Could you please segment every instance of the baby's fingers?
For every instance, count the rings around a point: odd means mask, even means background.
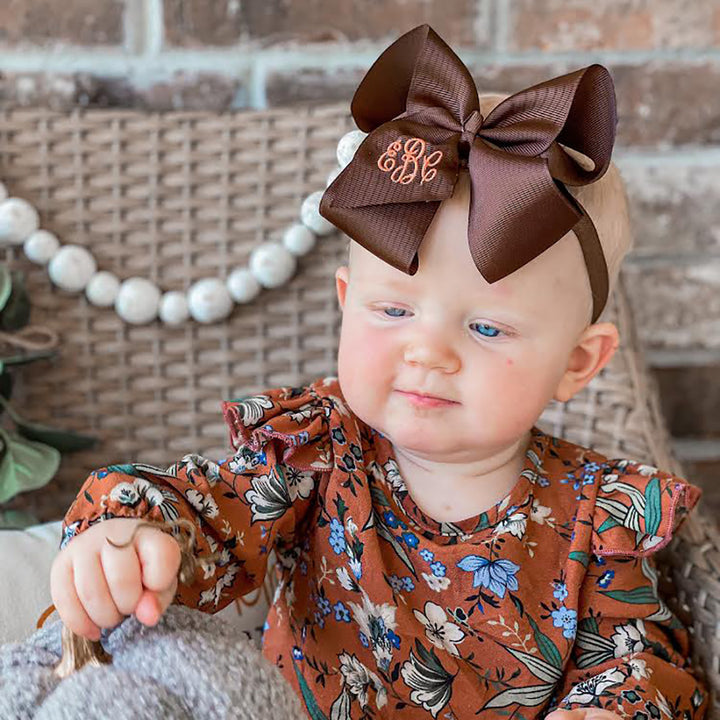
[[[57,612],[65,626],[75,634],[97,641],[100,637],[100,629],[89,616],[82,604],[77,594],[72,563],[68,554],[60,553],[53,563],[51,570],[51,596]]]
[[[177,578],[171,587],[159,594],[149,590],[144,591],[138,603],[134,613],[138,620],[146,625],[152,626],[156,624],[171,602],[174,596],[177,585]]]
[[[140,562],[142,577],[142,583],[145,589],[166,595],[168,590],[177,585],[177,575],[180,567],[181,553],[179,544],[170,534],[154,528],[140,527],[134,541]]]

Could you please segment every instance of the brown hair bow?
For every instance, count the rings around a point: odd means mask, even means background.
[[[380,55],[357,87],[350,109],[358,127],[368,133],[351,161],[324,191],[319,213],[383,261],[411,275],[418,269],[417,250],[442,200],[452,196],[460,168],[468,166],[472,186],[467,237],[472,257],[482,275],[490,284],[521,268],[573,229],[579,240],[589,275],[593,301],[593,323],[598,319],[608,298],[608,270],[595,227],[582,206],[562,185],[586,185],[599,179],[609,167],[617,122],[614,87],[607,68],[597,63],[524,89],[505,99],[485,118],[480,114],[478,92],[468,68],[428,24],[420,25],[399,38]],[[594,170],[585,170],[559,143],[587,155],[594,163]]]

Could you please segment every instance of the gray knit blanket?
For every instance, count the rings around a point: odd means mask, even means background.
[[[170,605],[155,627],[147,627],[131,615],[115,628],[102,630],[101,644],[113,657],[112,664],[100,667],[87,665],[65,679],[56,678],[52,673],[61,656],[61,621],[48,622],[24,641],[0,646],[0,719],[5,720],[95,720],[129,720],[139,718],[177,720],[257,720],[308,720],[295,693],[276,667],[269,663],[242,631],[213,616],[178,605]]]

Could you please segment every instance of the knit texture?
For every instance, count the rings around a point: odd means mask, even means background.
[[[266,660],[243,632],[206,613],[178,605],[170,605],[155,627],[147,627],[131,615],[114,628],[102,630],[101,644],[113,657],[113,664],[101,667],[86,666],[64,680],[55,677],[52,670],[61,657],[61,620],[49,622],[24,641],[0,646],[0,717],[4,720],[67,720],[73,718],[127,720],[139,718],[163,718],[169,720],[249,720],[261,717],[270,720],[300,720],[306,717],[294,692],[276,668]]]

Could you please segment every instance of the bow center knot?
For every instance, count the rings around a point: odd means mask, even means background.
[[[462,126],[463,132],[462,139],[467,141],[472,142],[482,125],[483,118],[479,110],[473,110],[472,112],[465,121]]]
[[[467,167],[469,153],[470,147],[474,141],[478,131],[482,125],[483,118],[478,109],[473,111],[462,124],[462,134],[459,141],[458,153],[459,157],[460,167]]]

